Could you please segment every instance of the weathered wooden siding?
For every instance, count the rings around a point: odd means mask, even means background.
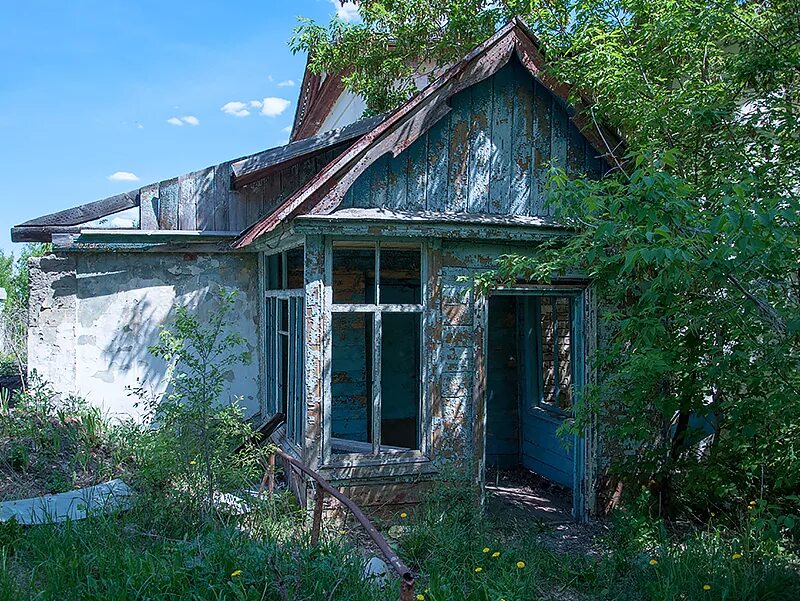
[[[261,179],[238,190],[231,189],[232,166],[238,159],[140,188],[140,229],[145,230],[193,230],[227,232],[240,232],[277,208],[285,199],[308,181],[323,167],[340,153],[340,149],[324,152],[270,174]]]
[[[571,173],[600,177],[604,162],[571,120],[572,110],[535,80],[514,58],[494,75],[454,96],[451,100],[452,111],[397,157],[388,154],[379,159],[358,178],[345,196],[343,208],[384,208],[396,210],[542,216],[553,212],[545,204],[549,165],[564,167]]]
[[[493,268],[495,259],[504,254],[515,253],[529,254],[535,252],[535,248],[490,243],[486,244],[450,241],[443,241],[439,271],[441,285],[441,313],[442,329],[440,346],[441,368],[441,397],[433,401],[432,429],[434,448],[433,453],[436,463],[451,462],[473,471],[481,460],[476,443],[481,434],[477,429],[482,418],[474,401],[480,366],[475,359],[484,334],[482,321],[476,319],[479,303],[471,284],[472,279],[480,273]]]

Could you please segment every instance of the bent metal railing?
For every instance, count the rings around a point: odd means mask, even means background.
[[[322,476],[279,448],[275,448],[274,453],[269,456],[269,464],[262,480],[260,493],[266,487],[271,496],[274,490],[275,472],[275,454],[279,456],[313,480],[315,485],[315,503],[312,520],[311,539],[312,547],[319,543],[325,496],[329,495],[337,500],[348,509],[363,527],[400,580],[400,601],[414,601],[415,579],[411,571],[402,561],[356,503],[335,488]],[[265,442],[286,419],[282,414],[277,414],[258,429],[256,435],[260,442]],[[237,452],[244,448],[244,443],[234,451]]]
[[[347,508],[364,528],[372,540],[380,550],[386,560],[400,580],[401,587],[400,601],[412,601],[414,597],[415,580],[411,571],[402,561],[364,513],[349,497],[339,491],[320,475],[277,447],[274,452],[313,480],[315,484],[315,504],[314,508],[311,535],[311,545],[316,546],[319,540],[325,495],[331,495]],[[268,470],[268,482],[270,490],[274,487],[274,459]]]

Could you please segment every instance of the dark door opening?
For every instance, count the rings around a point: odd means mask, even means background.
[[[485,483],[491,498],[498,502],[515,505],[549,521],[570,521],[573,516],[573,490],[576,480],[575,446],[572,437],[559,436],[558,429],[571,413],[575,387],[576,301],[573,296],[555,295],[496,295],[490,299],[488,318]]]

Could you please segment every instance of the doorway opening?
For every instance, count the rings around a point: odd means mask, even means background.
[[[571,416],[576,393],[581,384],[582,347],[580,294],[553,291],[539,294],[500,294],[490,298],[488,315],[486,424],[485,481],[490,506],[499,505],[503,510],[524,511],[545,522],[567,522],[581,519],[582,506],[579,492],[582,469],[578,437],[562,433],[564,421]]]

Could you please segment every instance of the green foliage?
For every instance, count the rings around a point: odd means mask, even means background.
[[[308,22],[300,24],[293,47],[311,51],[311,68],[335,73],[353,67],[345,83],[378,110],[394,107],[414,91],[410,81],[414,64],[446,64],[483,39],[498,21],[521,15],[537,35],[547,58],[547,73],[583,92],[586,117],[621,131],[627,144],[610,163],[614,171],[600,183],[553,172],[549,199],[559,217],[574,228],[574,237],[545,246],[536,260],[510,255],[478,283],[483,289],[518,280],[547,282],[560,275],[582,273],[592,278],[599,300],[603,346],[594,360],[601,385],[589,391],[575,426],[585,423],[591,411],[599,416],[605,451],[613,458],[615,472],[634,492],[647,485],[657,512],[707,515],[712,510],[731,510],[754,496],[782,505],[787,515],[796,514],[800,480],[800,329],[799,240],[800,122],[800,21],[785,16],[800,14],[798,0],[775,0],[759,4],[711,0],[558,0],[552,3],[511,0],[498,3],[433,2],[429,7],[380,1],[358,3],[363,22],[348,25],[336,22],[326,30]],[[362,78],[392,93],[373,90]],[[402,85],[386,85],[395,77]]]
[[[28,263],[29,259],[42,256],[50,252],[50,244],[34,243],[23,246],[20,256],[15,259],[14,255],[7,255],[0,250],[0,288],[5,288],[8,295],[5,307],[27,307],[29,292],[29,272]]]
[[[131,425],[133,445],[131,451],[138,464],[138,477],[146,490],[152,491],[152,502],[162,504],[178,503],[185,506],[187,517],[200,513],[208,517],[212,514],[215,496],[221,491],[232,492],[250,484],[258,475],[261,455],[254,451],[231,458],[231,450],[254,435],[252,429],[246,422],[237,398],[228,404],[221,399],[231,372],[236,366],[250,361],[250,354],[242,337],[225,329],[235,305],[235,293],[221,289],[213,309],[201,313],[182,306],[177,307],[174,328],[161,330],[159,343],[149,348],[151,353],[169,362],[169,386],[164,397],[148,397],[143,389],[135,391],[146,403],[154,428]]]
[[[185,599],[222,601],[302,599],[312,601],[344,598],[359,601],[397,598],[397,591],[384,595],[360,579],[361,559],[355,552],[333,545],[312,549],[297,538],[283,542],[269,535],[254,536],[231,527],[216,526],[186,536],[172,538],[157,531],[143,530],[139,513],[134,513],[113,518],[100,518],[58,526],[42,526],[28,530],[15,543],[15,555],[3,563],[0,549],[0,600],[67,599],[95,600],[122,599]]]
[[[426,0],[396,1],[366,0],[358,3],[361,22],[347,23],[335,18],[327,27],[303,19],[290,43],[294,52],[307,51],[310,56],[309,66],[313,72],[343,73],[346,87],[367,99],[369,113],[377,114],[394,108],[416,91],[415,78],[430,71],[433,65],[458,60],[465,50],[492,34],[504,11],[485,0],[445,0],[433,3]]]
[[[119,471],[123,460],[111,450],[119,446],[115,440],[116,432],[106,421],[97,408],[89,405],[82,399],[71,398],[59,400],[51,388],[34,376],[30,387],[24,391],[17,391],[12,398],[0,403],[0,495],[4,498],[56,493],[94,484],[106,480]]]
[[[568,552],[557,550],[556,545],[581,531],[560,534],[546,530],[530,530],[530,520],[517,522],[504,515],[484,515],[475,502],[475,491],[439,484],[425,500],[419,510],[405,519],[396,518],[403,530],[398,543],[410,564],[420,570],[419,588],[429,601],[460,599],[487,601],[502,598],[507,600],[573,598],[629,600],[656,599],[794,599],[800,592],[800,582],[795,557],[759,525],[758,508],[746,510],[742,522],[728,528],[711,521],[703,527],[682,532],[668,532],[663,521],[654,520],[637,511],[619,511],[604,538],[593,543],[603,552],[584,556],[585,548]]]

